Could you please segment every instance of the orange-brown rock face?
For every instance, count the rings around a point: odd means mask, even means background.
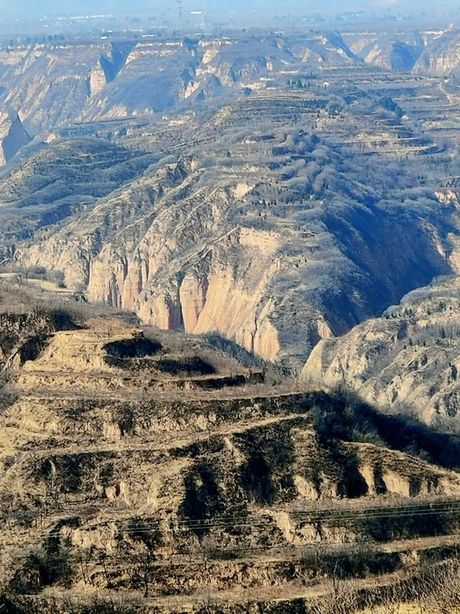
[[[406,229],[386,206],[363,206],[360,195],[346,198],[342,205],[321,183],[322,174],[328,172],[328,185],[341,191],[343,176],[330,170],[331,160],[342,164],[341,157],[312,136],[295,131],[275,130],[265,142],[264,164],[255,166],[251,155],[262,147],[255,135],[249,145],[247,135],[238,135],[228,151],[224,149],[233,133],[231,108],[224,120],[221,111],[213,120],[218,144],[177,159],[168,158],[148,169],[143,175],[69,218],[64,227],[51,235],[45,234],[16,254],[20,261],[64,272],[67,287],[86,290],[89,299],[136,312],[145,323],[199,334],[216,331],[270,361],[287,361],[296,368],[301,367],[313,347],[322,340],[348,331],[352,326],[399,299],[406,291],[429,282],[435,274],[453,271],[457,250],[452,229],[458,222],[456,198],[444,202],[434,192],[422,202],[431,223],[422,222],[415,213],[408,223],[417,228],[416,241],[406,242]],[[300,150],[305,159],[322,157],[325,161],[292,165],[291,155]],[[298,194],[306,182],[313,182],[308,200]],[[361,184],[350,179],[345,190],[363,190]],[[439,220],[443,207],[450,223]],[[228,155],[235,155],[229,171]],[[351,179],[358,170],[350,169]]]
[[[459,203],[454,186],[450,191],[420,186],[419,163],[431,156],[438,167],[438,144],[405,119],[402,107],[368,89],[368,70],[337,36],[314,36],[305,41],[258,38],[212,41],[143,41],[133,45],[97,45],[82,52],[73,45],[64,45],[61,59],[52,64],[57,76],[70,57],[77,65],[73,94],[77,101],[84,76],[85,100],[78,119],[91,122],[63,128],[58,137],[0,181],[0,226],[3,239],[20,267],[39,266],[62,273],[68,289],[86,292],[88,299],[136,312],[145,323],[195,333],[218,332],[259,355],[298,371],[318,342],[342,334],[399,301],[408,292],[458,268]],[[343,87],[340,71],[351,65],[364,93],[358,100],[327,96]],[[303,76],[293,80],[290,67],[300,74],[308,65],[318,70],[330,65],[340,69],[330,82],[309,84]],[[27,72],[35,60],[29,50],[9,60]],[[211,90],[223,97],[214,106],[202,104]],[[186,103],[184,113],[171,112]],[[64,107],[70,122],[74,110]],[[54,98],[46,103],[55,112]],[[100,138],[92,141],[93,129]]]

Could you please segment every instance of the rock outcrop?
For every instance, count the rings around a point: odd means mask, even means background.
[[[439,428],[460,432],[460,281],[458,277],[409,294],[399,306],[389,309],[383,317],[365,322],[343,337],[320,342],[313,351],[301,374],[305,380],[327,386],[346,385],[383,409],[409,414]]]
[[[20,150],[23,147],[29,143],[31,139],[24,127],[18,114],[13,111],[4,112],[0,111],[0,167],[12,159]]]
[[[459,74],[460,60],[460,33],[454,29],[450,29],[441,35],[435,38],[426,48],[414,68],[415,72],[421,74],[429,74],[446,77]]]

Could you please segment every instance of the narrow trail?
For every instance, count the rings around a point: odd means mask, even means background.
[[[101,400],[128,402],[143,402],[151,400],[168,401],[184,401],[184,390],[163,390],[159,388],[150,388],[150,393],[140,392],[136,389],[132,390],[127,387],[122,389],[124,393],[114,394],[114,392],[86,391],[82,392],[74,389],[46,388],[35,387],[32,393],[29,388],[24,390],[18,387],[20,394],[20,400],[41,401],[51,401],[55,400],[72,402]],[[273,389],[263,385],[249,385],[220,390],[187,390],[187,402],[238,401],[252,401],[293,397],[302,397],[317,392],[324,392],[326,388],[312,385],[295,387],[291,385],[273,387]]]
[[[143,605],[148,608],[166,608],[170,611],[184,612],[189,608],[204,607],[215,608],[224,605],[236,605],[260,603],[279,603],[292,602],[298,600],[313,601],[333,594],[335,589],[333,583],[317,583],[313,580],[309,582],[303,582],[299,580],[268,587],[257,586],[246,589],[239,588],[227,590],[215,590],[211,588],[188,595],[154,596],[143,600]],[[393,573],[354,580],[353,585],[355,590],[373,589],[393,585],[410,579],[414,574],[409,570],[403,570]],[[89,603],[97,596],[109,599],[116,599],[118,594],[114,591],[96,591],[92,588],[87,591],[72,591],[72,598],[78,603],[82,605]],[[54,589],[45,591],[46,596],[53,597],[58,601],[69,597],[68,591]],[[142,592],[124,592],[122,597],[126,600],[144,597]],[[30,600],[34,599],[34,595],[29,595]]]
[[[118,452],[126,453],[143,451],[154,452],[163,452],[173,449],[186,447],[192,444],[208,440],[214,437],[225,436],[242,433],[264,427],[289,421],[305,418],[305,414],[299,413],[273,417],[233,424],[193,433],[187,436],[162,439],[159,444],[158,437],[154,440],[141,443],[130,441],[126,443],[117,442],[90,446],[78,445],[67,447],[48,448],[41,450],[17,449],[25,456],[30,455],[35,458],[63,456],[75,454],[84,455]]]

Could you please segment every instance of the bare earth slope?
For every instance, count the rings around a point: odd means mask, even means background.
[[[216,330],[269,360],[285,360],[295,367],[301,366],[313,346],[322,338],[344,333],[354,325],[398,301],[408,291],[430,282],[433,277],[455,269],[458,205],[455,198],[446,201],[430,189],[415,188],[412,175],[401,173],[395,182],[391,163],[381,169],[379,179],[370,181],[375,163],[353,153],[348,146],[328,142],[332,126],[358,121],[353,106],[346,110],[342,118],[331,117],[327,110],[318,111],[326,124],[324,139],[301,129],[302,124],[314,121],[319,100],[303,95],[272,94],[268,100],[263,96],[245,99],[199,119],[187,129],[188,139],[136,180],[68,216],[62,226],[35,235],[29,245],[17,246],[15,259],[24,265],[38,265],[64,272],[68,287],[86,287],[90,299],[136,311],[143,321],[161,327],[196,333]],[[376,112],[373,103],[359,121],[370,121]],[[394,114],[379,108],[383,120],[395,122]],[[12,184],[13,174],[2,181],[3,185]],[[262,117],[259,127],[254,125],[254,115]],[[406,242],[408,228],[415,240]],[[284,127],[290,117],[291,128]]]
[[[0,415],[0,459],[3,469],[0,482],[1,540],[0,574],[6,606],[25,611],[86,611],[112,603],[112,611],[161,612],[246,611],[250,602],[271,611],[291,612],[332,594],[327,578],[340,567],[343,578],[353,578],[366,591],[410,577],[417,569],[412,553],[425,562],[453,557],[459,525],[458,441],[403,422],[396,422],[349,398],[330,396],[318,390],[297,390],[260,384],[264,374],[192,339],[148,334],[115,319],[89,319],[83,327],[65,330],[57,321],[33,348],[25,328],[24,337],[30,350],[17,353],[10,372],[18,395]],[[30,318],[36,340],[38,329]]]
[[[459,385],[460,353],[459,333],[460,291],[459,278],[447,280],[409,294],[398,307],[389,309],[381,318],[370,320],[357,327],[342,338],[322,342],[315,348],[303,370],[302,376],[306,380],[329,386],[346,384],[380,407],[400,411],[409,412],[428,423],[459,432],[460,428],[460,389]]]

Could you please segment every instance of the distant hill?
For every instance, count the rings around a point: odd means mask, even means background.
[[[89,44],[59,42],[47,45],[40,44],[0,50],[0,105],[8,105],[19,111],[26,126],[35,133],[50,130],[81,120],[94,120],[120,118],[143,115],[147,117],[179,107],[190,101],[191,96],[201,92],[205,98],[209,95],[208,85],[211,78],[230,94],[256,85],[261,79],[277,78],[280,70],[303,70],[348,65],[358,61],[339,36],[314,35],[286,40],[282,37],[242,35],[240,39],[170,42],[150,40],[129,43],[105,42]]]
[[[247,32],[233,38],[101,43],[57,43],[4,49],[0,54],[3,101],[15,102],[26,125],[34,125],[39,133],[9,160],[0,173],[0,249],[3,267],[26,277],[35,270],[44,279],[59,279],[67,289],[91,301],[135,312],[144,323],[194,334],[216,333],[297,376],[317,344],[347,333],[441,275],[457,275],[459,252],[458,110],[450,84],[438,77],[394,70],[355,54],[339,34],[255,35]],[[418,48],[422,35],[410,35],[400,42]],[[446,379],[437,393],[440,399],[452,392]],[[437,410],[425,408],[422,416],[430,423]],[[437,42],[423,34],[426,50]],[[441,374],[435,370],[426,383],[427,387]],[[378,36],[378,46],[392,40]]]

